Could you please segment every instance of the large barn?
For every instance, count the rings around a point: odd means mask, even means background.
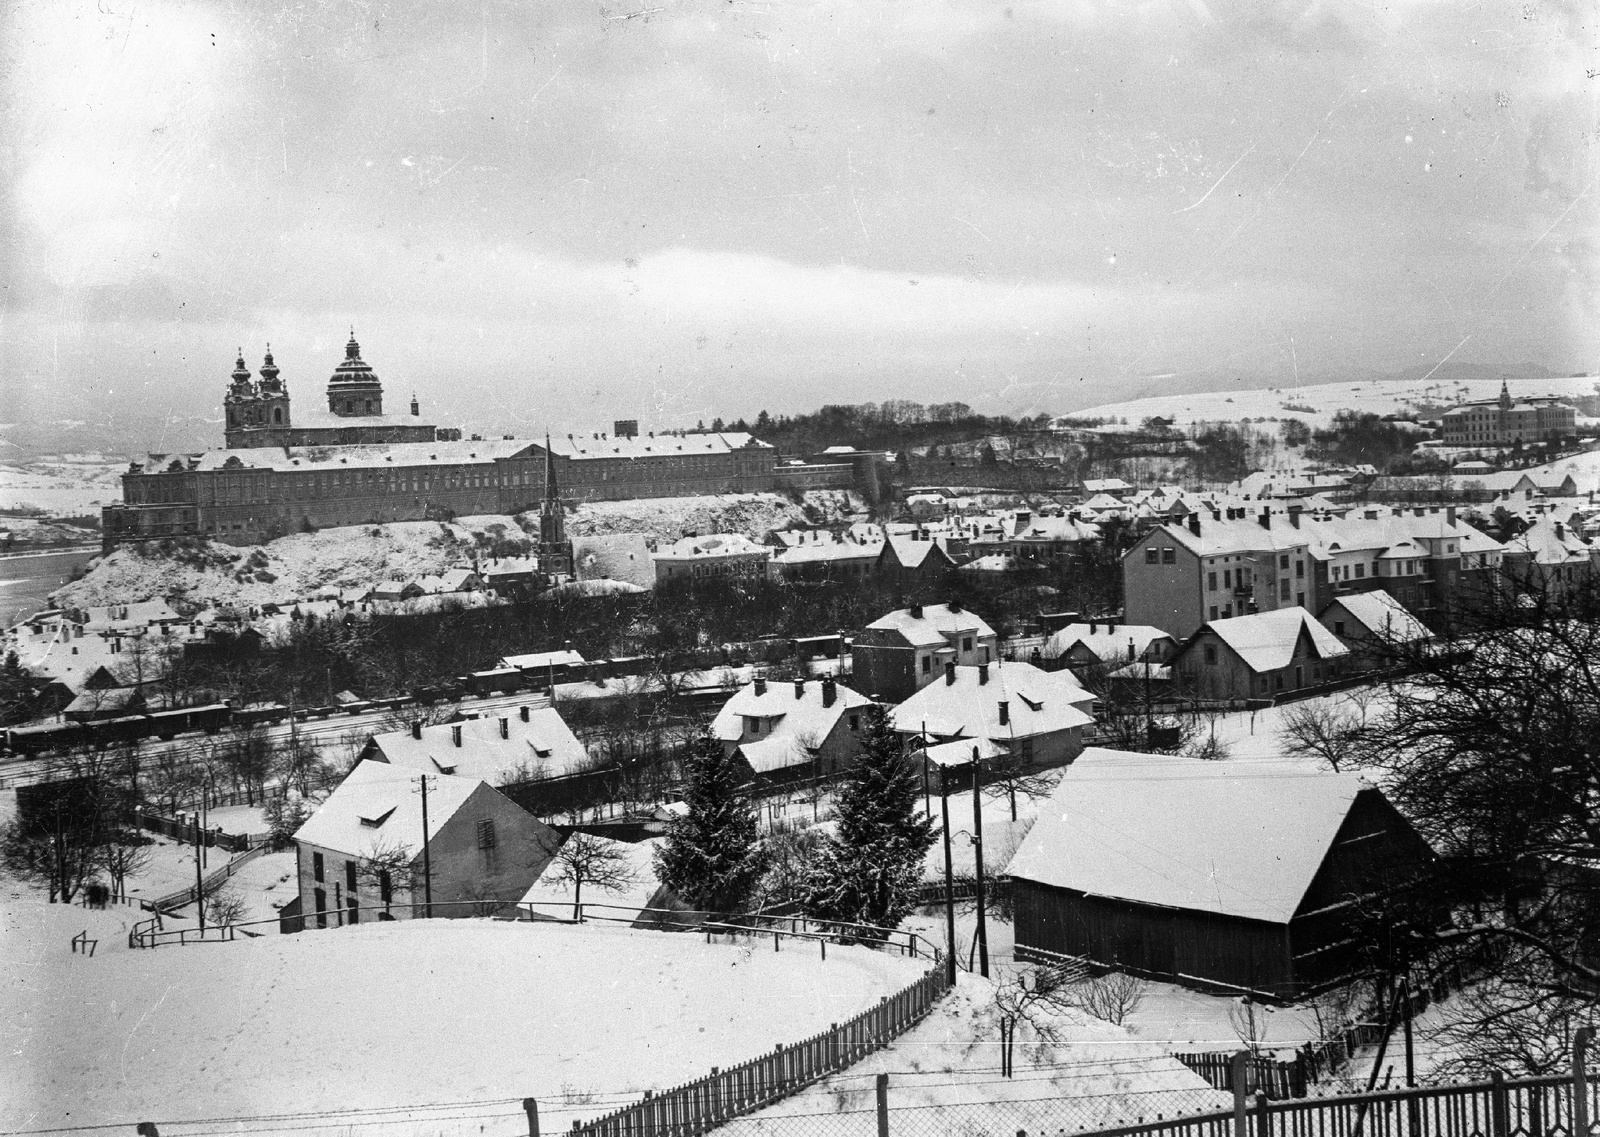
[[[1077,957],[1145,976],[1203,988],[1248,991],[1286,1000],[1322,988],[1361,968],[1360,940],[1373,908],[1361,899],[1389,894],[1426,874],[1434,857],[1428,845],[1377,789],[1351,773],[1328,773],[1280,762],[1221,762],[1090,748],[1068,769],[1008,867],[1014,890],[1018,958]]]

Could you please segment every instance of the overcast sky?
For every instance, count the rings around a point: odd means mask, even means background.
[[[0,374],[8,421],[51,411],[50,392],[84,393],[95,406],[201,412],[217,406],[239,345],[254,369],[269,339],[295,399],[317,399],[351,325],[396,405],[414,388],[439,420],[521,433],[636,416],[658,425],[890,398],[964,401],[987,410],[1061,410],[1244,371],[1275,381],[1340,369],[1532,361],[1559,371],[1600,369],[1596,286],[1597,52],[1591,3],[1349,3],[1195,0],[1163,2],[608,0],[598,3],[177,2],[22,0],[7,14]]]

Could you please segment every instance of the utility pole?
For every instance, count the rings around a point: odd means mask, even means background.
[[[200,930],[203,935],[205,928],[205,921],[203,879],[202,863],[201,859],[202,839],[199,813],[193,815],[194,834],[195,840],[196,904]]]
[[[423,857],[425,917],[432,919],[430,840],[428,814],[428,782],[433,775],[423,774],[419,776],[421,799],[422,823],[422,853]]]
[[[980,976],[989,978],[989,969],[986,926],[983,853],[982,842],[981,793],[979,755],[978,746],[973,746],[972,771],[974,820],[974,836],[973,841],[975,861],[977,921],[976,932],[980,965]]]
[[[943,827],[944,869],[946,892],[946,921],[947,927],[946,976],[947,985],[954,986],[956,979],[956,953],[950,818],[945,770],[941,767],[941,795]]]

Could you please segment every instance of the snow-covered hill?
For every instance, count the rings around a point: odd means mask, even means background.
[[[0,1129],[159,1123],[163,1135],[203,1131],[258,1132],[340,1121],[339,1111],[386,1111],[386,1116],[342,1114],[364,1134],[522,1131],[520,1098],[537,1096],[547,1133],[641,1095],[707,1074],[825,1029],[916,980],[927,964],[857,948],[784,952],[704,942],[695,937],[603,927],[464,920],[395,923],[148,951],[104,950],[91,959],[70,953],[68,940],[94,912],[46,905],[30,895],[0,901],[6,949],[0,960],[5,1047],[0,1049]],[[232,1124],[216,1120],[270,1116],[279,1121]]]
[[[499,515],[469,516],[452,523],[406,522],[336,528],[290,535],[254,548],[202,541],[197,547],[166,551],[158,544],[122,547],[93,565],[86,576],[55,593],[55,604],[76,607],[162,598],[192,609],[213,605],[260,605],[308,597],[321,586],[353,587],[438,573],[469,562],[480,536],[527,539],[526,525],[537,535],[537,515],[525,514],[519,518]],[[567,520],[569,537],[632,532],[674,541],[686,533],[732,532],[758,539],[771,529],[811,521],[854,520],[866,516],[860,499],[841,491],[815,491],[796,501],[777,494],[725,495],[580,504]]]
[[[1462,402],[1491,399],[1499,395],[1500,379],[1417,380],[1401,379],[1379,379],[1286,388],[1226,391],[1165,396],[1101,405],[1073,413],[1070,417],[1078,419],[1100,418],[1134,429],[1145,418],[1157,416],[1174,420],[1180,429],[1194,422],[1236,422],[1247,418],[1275,420],[1298,418],[1313,428],[1327,427],[1339,409],[1382,415],[1426,411],[1433,414]],[[1506,380],[1511,394],[1517,398],[1550,395],[1569,397],[1592,396],[1600,389],[1600,380],[1587,376],[1579,377]]]

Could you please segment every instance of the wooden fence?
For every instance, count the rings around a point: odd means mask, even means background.
[[[1076,1137],[1593,1137],[1600,1101],[1594,1075],[1574,1074],[1512,1080],[1496,1075],[1486,1082],[1274,1102],[1258,1092],[1252,1104],[1239,1092],[1235,1109],[1082,1133]]]
[[[588,1123],[573,1122],[572,1134],[596,1137],[692,1137],[793,1094],[822,1077],[848,1067],[888,1043],[922,1019],[948,990],[943,967],[935,967],[912,985],[844,1023],[798,1043],[776,1047],[773,1052],[725,1071],[713,1070],[710,1076],[656,1094],[647,1092],[643,1100]]]
[[[218,828],[201,830],[200,839],[205,846],[219,848],[232,853],[242,852],[265,843],[270,834],[228,834]],[[144,829],[161,834],[182,843],[194,844],[196,826],[192,823],[154,814],[142,814],[140,820]]]
[[[233,875],[245,864],[266,852],[268,847],[263,843],[233,857],[226,865],[203,878],[200,884],[200,891],[208,895]],[[194,884],[186,888],[152,899],[139,898],[139,905],[144,910],[159,913],[182,907],[195,901],[197,888]]]

